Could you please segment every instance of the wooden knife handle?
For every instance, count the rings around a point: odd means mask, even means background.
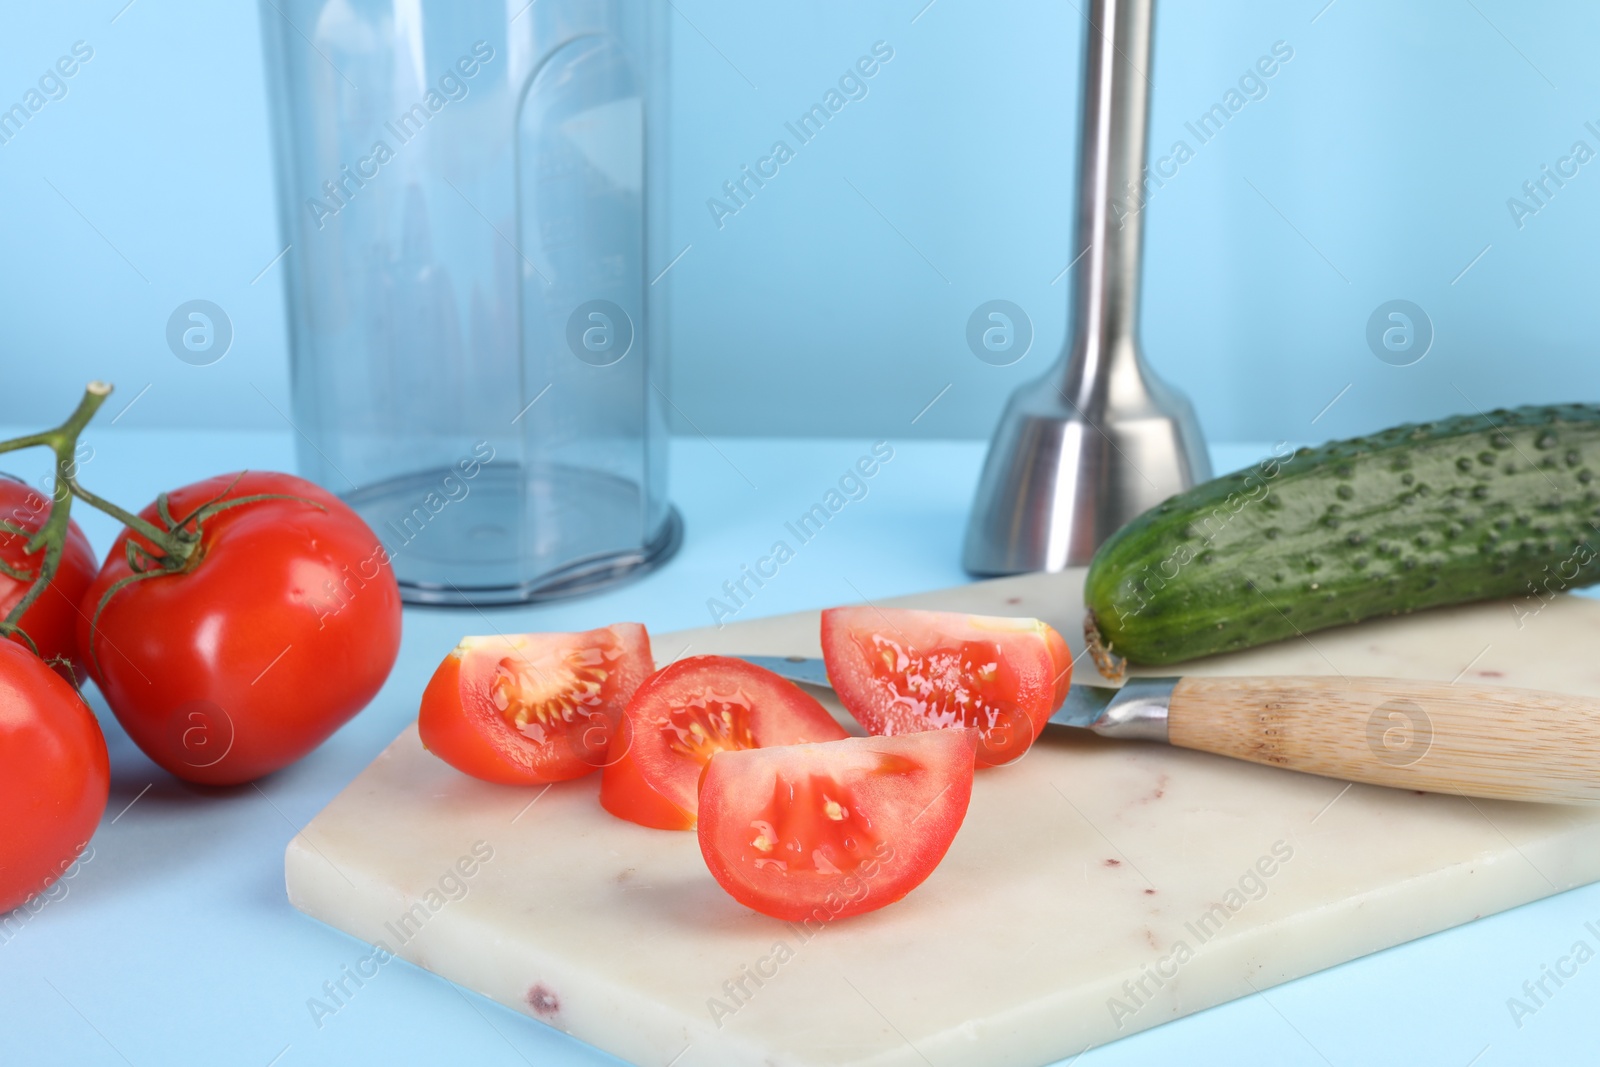
[[[1537,802],[1600,805],[1600,700],[1535,690],[1360,677],[1191,677],[1179,679],[1170,697],[1168,733],[1173,745],[1334,778],[1422,791]]]

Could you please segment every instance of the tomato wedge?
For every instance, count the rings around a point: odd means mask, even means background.
[[[602,776],[601,804],[614,815],[657,829],[693,829],[696,824],[698,782],[705,764],[718,752],[836,740],[850,736],[816,699],[776,674],[737,658],[708,655],[684,658],[663,669],[638,688],[627,708],[627,725],[614,744],[613,757]]]
[[[708,762],[700,790],[699,844],[710,871],[721,886],[739,902],[774,918],[821,923],[870,911],[899,900],[925,880],[946,853],[968,809],[973,781],[975,744],[970,731],[950,729],[883,737],[852,738],[828,743],[718,753]]]
[[[439,666],[423,694],[418,724],[423,745],[460,771],[487,781],[508,784],[540,784],[577,778],[603,766],[630,697],[654,668],[648,635],[642,624],[622,623],[581,633],[549,633],[464,638]]]
[[[1067,694],[1071,675],[1071,654],[1061,636],[1050,625],[1032,618],[1008,618],[903,609],[849,607],[826,610],[822,616],[822,643],[827,672],[844,707],[872,734],[892,735],[946,727],[971,727],[979,730],[978,767],[996,766],[1016,760],[1029,748]]]

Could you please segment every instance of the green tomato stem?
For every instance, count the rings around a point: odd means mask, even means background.
[[[114,389],[110,383],[91,380],[73,413],[59,427],[0,442],[0,454],[31,447],[48,447],[54,455],[55,479],[48,518],[24,545],[26,554],[43,553],[37,568],[30,576],[6,566],[6,575],[23,580],[31,579],[31,586],[0,622],[0,637],[20,632],[20,619],[39,598],[59,569],[69,529],[71,507],[74,497],[106,513],[147,540],[163,554],[162,568],[179,569],[186,565],[198,546],[198,535],[190,536],[182,530],[166,530],[92,493],[79,483],[76,470],[76,452],[80,436]],[[7,523],[5,531],[14,535],[23,532]]]
[[[76,448],[79,436],[112,391],[111,384],[95,381],[89,383],[77,407],[65,422],[55,429],[28,435],[0,443],[0,453],[28,447],[49,447],[54,454],[56,481],[52,491],[49,515],[40,529],[29,538],[24,550],[30,554],[43,551],[43,556],[29,589],[0,622],[0,634],[20,633],[19,620],[42,594],[59,567],[69,529],[72,496],[70,486],[74,477]]]
[[[96,610],[90,632],[111,595],[133,580],[184,571],[198,559],[202,523],[214,514],[234,507],[272,499],[304,499],[283,494],[256,494],[228,500],[223,499],[243,475],[220,494],[181,519],[172,517],[165,494],[158,498],[158,508],[165,528],[110,502],[83,487],[77,477],[75,458],[79,437],[114,389],[108,382],[91,381],[73,413],[56,428],[0,442],[0,454],[30,447],[50,447],[55,457],[55,478],[49,515],[38,531],[29,536],[24,549],[27,554],[43,553],[38,568],[30,575],[0,561],[0,572],[16,580],[32,580],[29,589],[0,622],[0,637],[19,634],[32,646],[34,641],[18,626],[22,616],[36,602],[58,570],[69,530],[71,502],[76,498],[110,516],[155,548],[153,553],[135,541],[127,542],[130,564],[137,573],[114,584]],[[27,531],[12,523],[0,522],[0,534],[23,537]],[[152,569],[133,566],[135,552],[152,563]]]

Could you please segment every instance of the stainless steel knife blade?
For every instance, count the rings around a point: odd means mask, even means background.
[[[1178,679],[1174,677],[1141,677],[1129,679],[1121,688],[1072,684],[1062,705],[1051,715],[1051,725],[1089,729],[1104,736],[1167,742],[1168,699]],[[816,657],[747,655],[738,657],[792,681],[821,688],[832,689],[823,660]]]
[[[832,684],[828,677],[823,659],[817,657],[785,656],[742,655],[737,657],[792,681],[832,690]]]

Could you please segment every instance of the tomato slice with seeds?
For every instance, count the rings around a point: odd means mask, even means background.
[[[464,638],[439,666],[423,694],[418,724],[423,745],[460,771],[487,781],[508,784],[541,784],[580,777],[604,766],[612,742],[622,730],[623,711],[629,699],[654,668],[648,635],[642,624],[623,623],[580,633],[544,633]]]
[[[820,703],[791,682],[741,659],[719,656],[698,656],[682,659],[661,670],[642,685],[627,706],[625,730],[620,733],[602,778],[600,801],[611,814],[654,828],[688,830],[696,826],[698,784],[703,767],[719,752],[841,739],[849,736]]]
[[[969,806],[974,772],[974,731],[947,729],[885,737],[850,738],[826,743],[716,753],[707,764],[699,793],[698,842],[713,877],[738,902],[775,918],[812,924],[864,913],[900,900],[928,877],[950,846]]]
[[[848,607],[825,610],[822,617],[822,644],[828,675],[842,704],[871,734],[890,735],[947,727],[970,727],[979,730],[978,767],[996,766],[1016,760],[1028,749],[1066,696],[1071,676],[1071,653],[1058,632],[1040,620],[903,609]]]

